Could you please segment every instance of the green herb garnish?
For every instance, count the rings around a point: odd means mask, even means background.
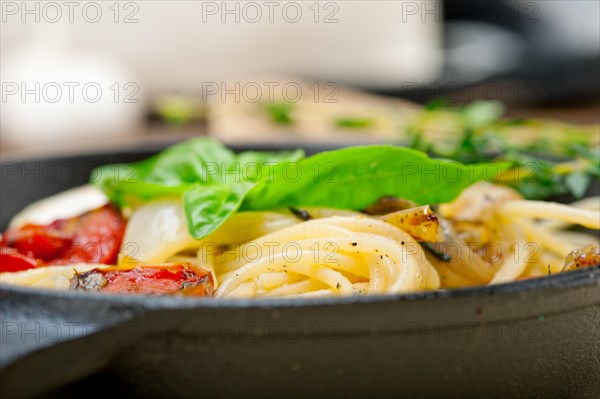
[[[182,198],[190,234],[197,239],[205,237],[222,225],[236,210],[260,210],[290,207],[317,206],[361,210],[383,196],[398,196],[420,204],[450,202],[467,186],[484,179],[492,180],[509,168],[509,164],[479,164],[465,165],[457,162],[432,159],[420,151],[387,145],[355,147],[320,153],[305,159],[302,151],[286,152],[246,152],[235,154],[216,141],[202,138],[180,143],[151,158],[137,163],[104,166],[95,170],[92,181],[106,193],[111,200],[122,207],[132,207],[155,198],[176,196]]]
[[[342,128],[358,129],[362,129],[370,127],[374,124],[374,120],[363,118],[341,118],[335,121],[335,126]]]
[[[294,108],[294,104],[287,102],[273,102],[269,103],[264,103],[263,106],[273,122],[277,124],[284,125],[289,125],[293,124],[292,112]]]
[[[462,108],[453,108],[445,107],[439,102],[434,102],[431,106],[427,106],[408,128],[407,134],[410,138],[409,146],[427,152],[433,156],[451,159],[468,164],[491,161],[504,162],[511,162],[519,166],[517,171],[500,179],[502,183],[512,186],[523,194],[526,198],[540,199],[555,195],[569,193],[578,198],[585,194],[591,182],[600,175],[600,149],[597,143],[593,143],[593,130],[553,121],[518,119],[500,119],[504,109],[501,104],[494,102],[476,102]]]

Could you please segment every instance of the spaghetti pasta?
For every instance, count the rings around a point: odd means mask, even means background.
[[[262,296],[272,296],[274,292],[280,295],[294,295],[311,291],[327,290],[334,294],[349,295],[356,293],[397,293],[439,288],[439,278],[436,271],[425,258],[420,245],[410,236],[396,227],[377,219],[364,216],[335,216],[300,223],[248,242],[237,249],[238,255],[231,260],[227,252],[212,257],[219,287],[215,296],[220,297],[241,295]]]

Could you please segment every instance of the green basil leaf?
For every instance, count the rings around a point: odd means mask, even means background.
[[[267,176],[268,172],[265,168],[287,162],[292,162],[300,159],[305,155],[302,150],[287,152],[259,152],[249,151],[240,153],[233,162],[228,165],[227,171],[221,184],[205,185],[198,184],[186,191],[183,196],[184,208],[190,234],[195,238],[200,239],[207,236],[219,227],[234,213],[238,210],[247,194],[263,176]]]
[[[207,236],[220,226],[238,209],[259,210],[293,206],[325,206],[335,208],[362,209],[385,195],[402,197],[421,204],[452,201],[466,186],[485,178],[492,179],[508,168],[508,164],[484,164],[464,165],[456,162],[430,159],[422,152],[394,146],[372,146],[348,148],[319,154],[305,159],[302,151],[286,152],[246,152],[236,155],[216,141],[205,139],[194,139],[174,146],[147,160],[132,164],[110,165],[96,169],[93,180],[120,206],[134,206],[157,197],[182,196],[189,230],[192,236],[199,239]]]
[[[492,180],[509,167],[507,163],[465,165],[457,162],[429,159],[425,153],[406,148],[390,146],[366,146],[349,148],[321,153],[295,163],[279,165],[272,179],[262,180],[249,194],[242,208],[255,210],[294,206],[325,206],[334,208],[361,209],[371,204],[383,196],[395,196],[405,198],[420,204],[433,204],[451,201],[468,186],[485,178]]]
[[[141,180],[171,185],[178,185],[184,183],[215,183],[221,181],[225,169],[235,162],[235,154],[216,140],[205,138],[196,138],[175,145],[166,149],[157,155],[146,160],[138,163]]]
[[[222,169],[234,163],[235,157],[234,153],[215,140],[204,138],[197,138],[180,143],[168,148],[156,155],[140,162],[128,164],[118,164],[102,166],[94,170],[90,181],[104,191],[112,201],[121,206],[133,205],[156,198],[168,196],[179,196],[195,183],[211,184],[220,182],[225,174]]]
[[[240,184],[235,184],[226,183],[207,186],[197,185],[183,193],[183,201],[185,213],[188,224],[188,229],[192,237],[199,239],[204,238],[221,226],[224,222],[238,210],[247,193],[254,187],[254,183],[244,182]]]
[[[302,150],[283,152],[261,152],[247,151],[237,155],[215,140],[199,138],[177,144],[152,157],[138,163],[107,165],[93,170],[91,182],[101,188],[113,202],[122,207],[133,207],[156,198],[182,196],[190,233],[196,238],[202,238],[217,228],[239,207],[248,191],[261,179],[269,173],[267,169],[281,163],[296,161],[305,156]]]
[[[92,172],[92,176],[90,182],[100,188],[109,198],[114,203],[122,207],[136,205],[154,198],[179,196],[191,185],[185,184],[167,185],[143,180],[140,176],[140,166],[137,162],[130,164],[118,164],[108,165],[97,168]]]
[[[237,155],[235,168],[237,168],[238,175],[246,181],[256,182],[267,176],[272,168],[277,165],[289,162],[294,162],[298,161],[304,157],[304,151],[299,149],[294,151],[273,152],[263,151],[246,151]]]

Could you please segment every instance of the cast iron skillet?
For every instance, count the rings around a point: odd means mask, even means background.
[[[598,397],[600,382],[600,266],[564,274],[503,285],[404,295],[316,299],[224,300],[165,297],[140,297],[53,291],[4,286],[0,287],[1,344],[0,357],[0,396],[5,397],[27,397],[41,395],[59,397],[117,393],[134,397],[325,397],[540,397]],[[3,230],[12,215],[29,203],[86,182],[92,168],[101,164],[141,160],[156,152],[158,148],[2,163],[0,222]]]

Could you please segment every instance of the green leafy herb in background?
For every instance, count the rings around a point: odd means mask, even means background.
[[[467,164],[487,161],[512,162],[521,168],[520,172],[504,178],[503,183],[512,186],[523,194],[526,198],[537,199],[569,193],[576,197],[581,197],[586,193],[590,183],[600,175],[600,149],[592,143],[593,132],[574,126],[554,121],[549,121],[518,119],[500,119],[505,108],[498,102],[476,102],[461,108],[446,107],[441,101],[436,101],[424,108],[423,112],[408,128],[407,134],[411,137],[409,146],[429,153],[433,156],[453,159]],[[520,143],[524,137],[528,139],[525,143]],[[441,135],[436,129],[443,129]]]
[[[352,129],[362,129],[367,128],[373,126],[374,122],[373,120],[366,118],[340,118],[335,121],[336,127]]]
[[[205,121],[207,109],[206,104],[192,97],[177,95],[165,95],[158,98],[153,105],[153,109],[156,115],[162,118],[166,123],[176,125],[182,125],[195,122]]]
[[[263,107],[268,114],[271,120],[275,123],[281,125],[292,125],[294,121],[292,115],[294,104],[289,102],[271,102],[267,103],[263,103]]]

